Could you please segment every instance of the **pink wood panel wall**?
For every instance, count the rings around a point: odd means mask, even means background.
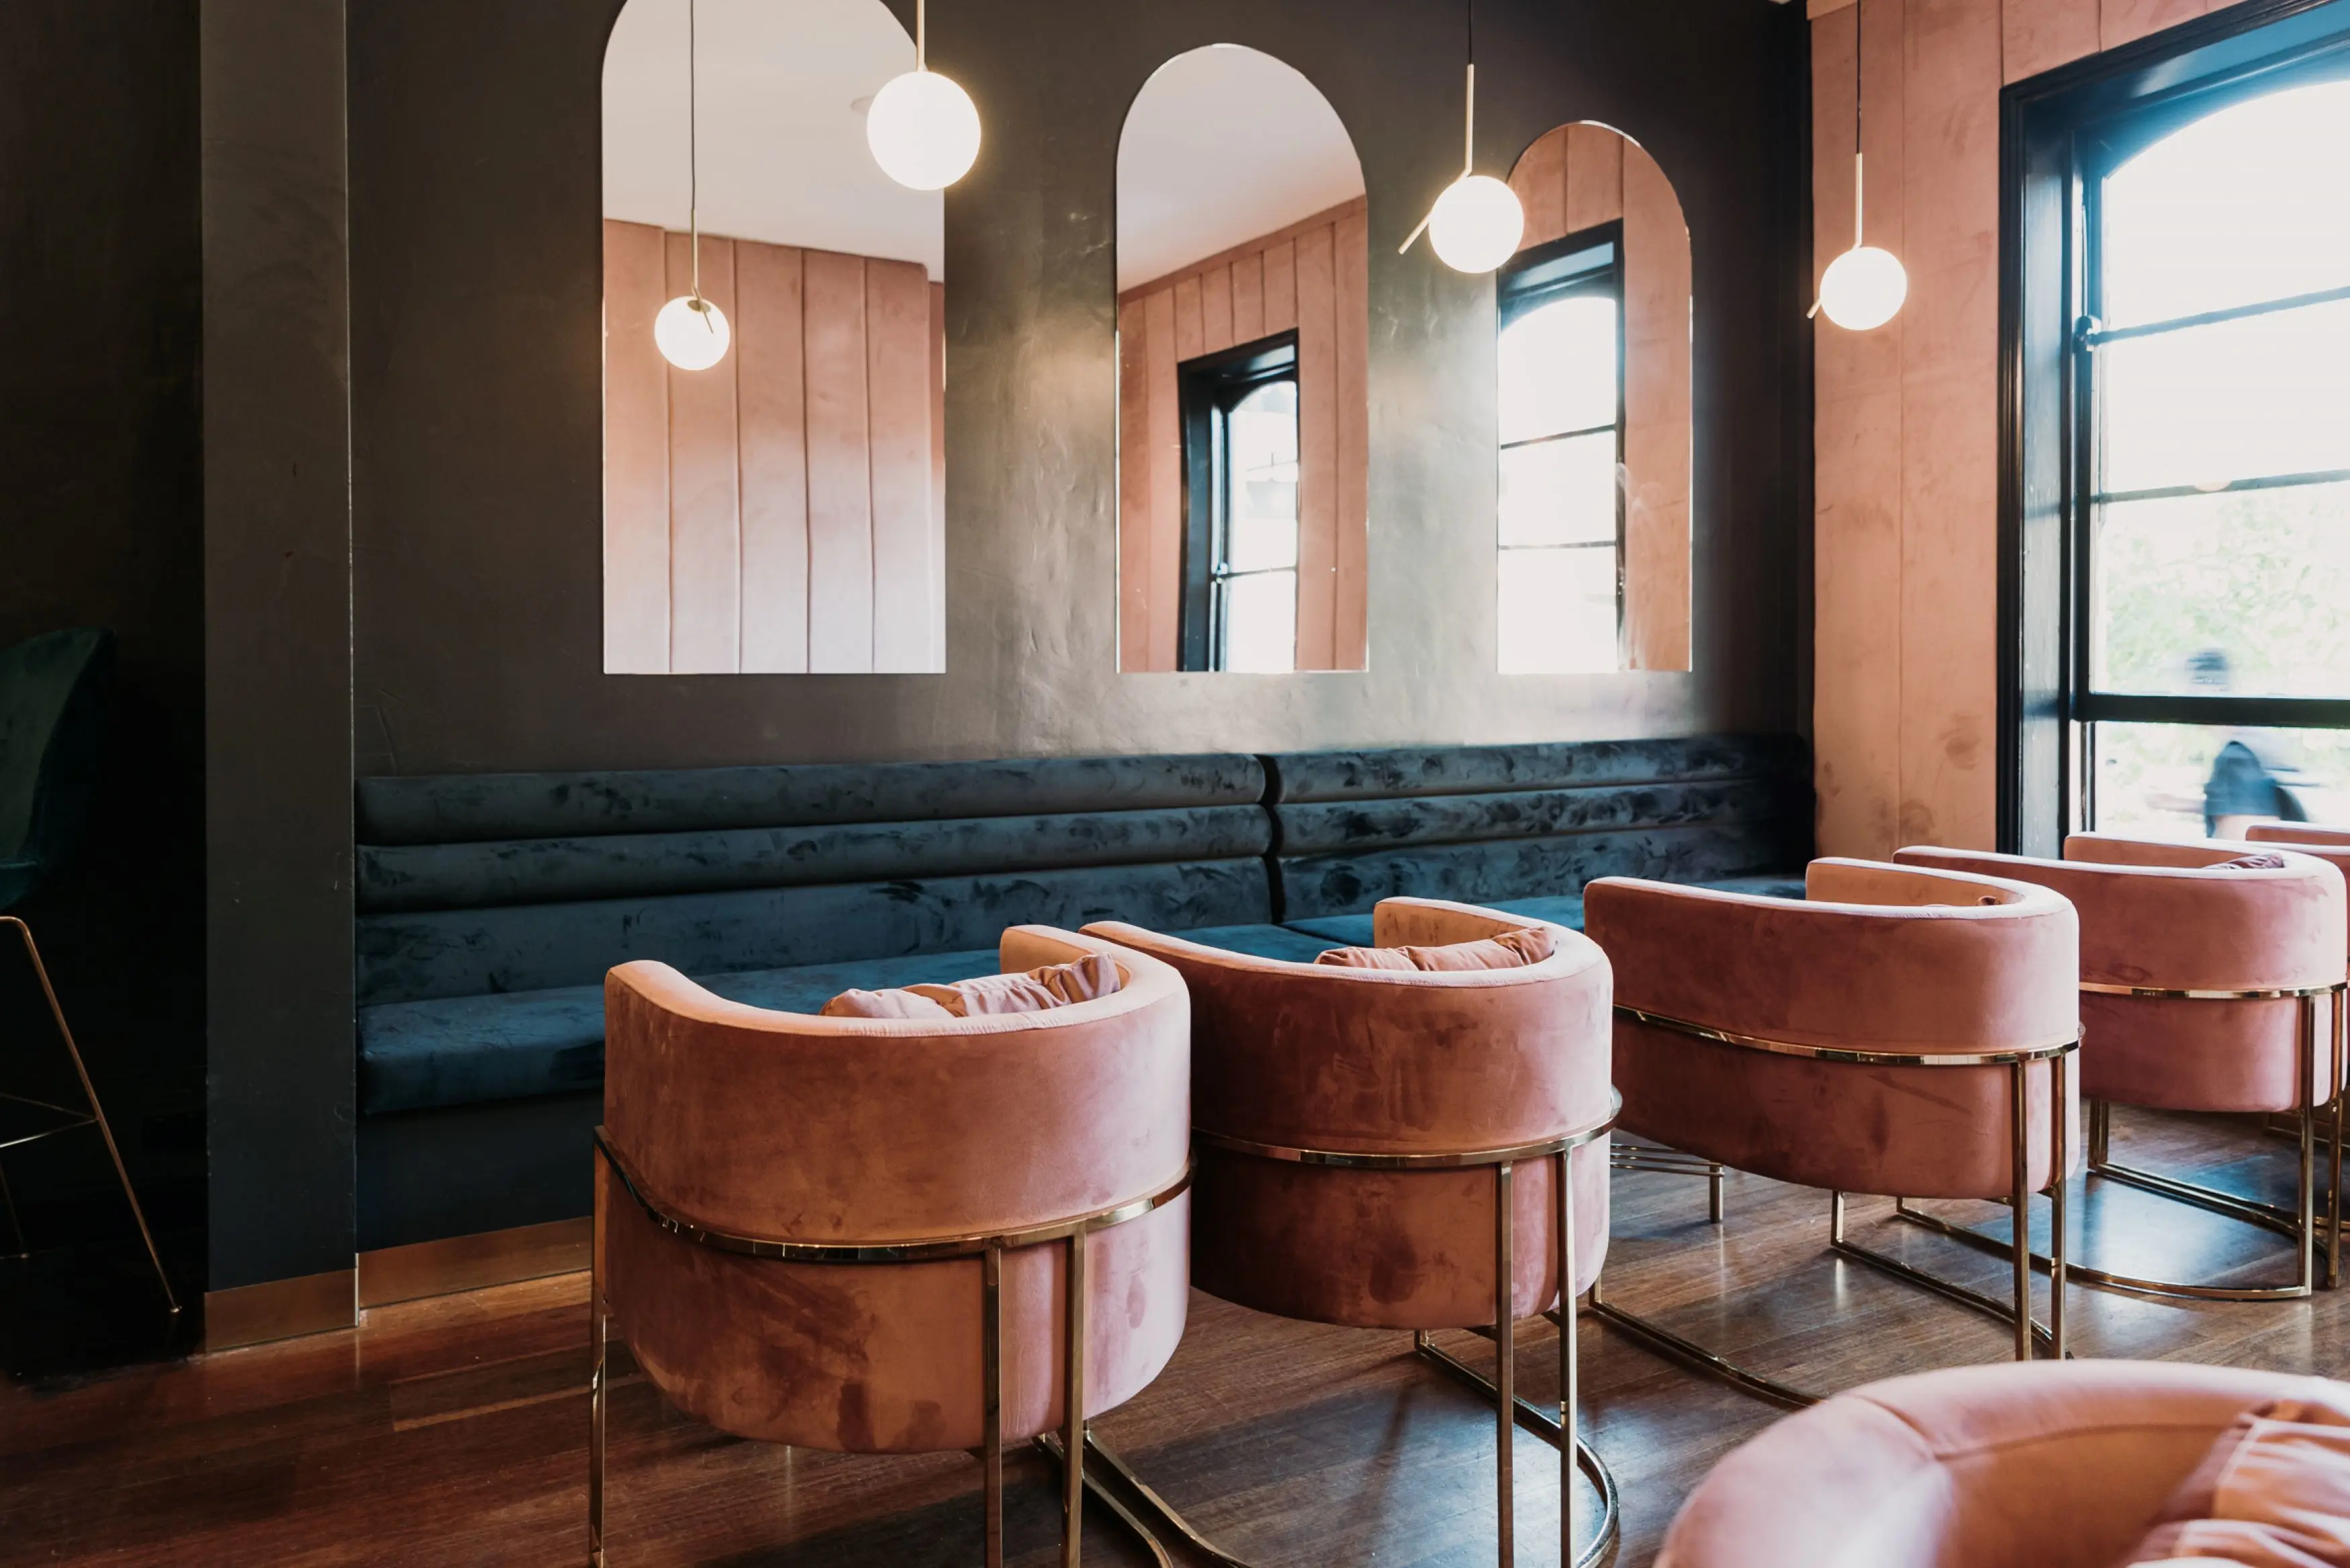
[[[1178,365],[1186,359],[1295,328],[1299,337],[1301,514],[1297,669],[1361,670],[1367,659],[1368,410],[1367,224],[1365,202],[1358,199],[1122,294],[1118,315],[1120,348],[1120,669],[1128,672],[1173,670],[1179,659],[1182,489]]]
[[[653,319],[666,297],[666,266],[661,231],[646,225],[606,225],[605,667],[608,671],[664,670],[669,667],[670,603],[668,374],[653,338]]]
[[[1593,225],[1622,218],[1625,239],[1625,465],[1629,482],[1626,521],[1625,659],[1630,670],[1686,670],[1691,668],[1690,580],[1693,395],[1690,334],[1691,265],[1688,233],[1678,197],[1659,167],[1638,145],[1603,125],[1578,123],[1555,128],[1529,146],[1509,178],[1528,212],[1523,246],[1541,245]]]
[[[1904,312],[1884,328],[1856,335],[1820,319],[1815,327],[1815,643],[1814,735],[1820,852],[1878,857],[1907,842],[1990,847],[1995,838],[1998,98],[2002,86],[2222,7],[2228,0],[1858,0],[1864,5],[1867,238],[1902,256],[1911,283]],[[1851,244],[1855,0],[1812,0],[1814,256],[1820,269]]]
[[[728,357],[708,371],[681,372],[660,359],[650,337],[653,315],[689,285],[691,256],[686,237],[639,224],[606,222],[606,670],[616,673],[931,672],[943,668],[943,294],[919,265],[703,236],[702,291],[727,313],[734,336]]]

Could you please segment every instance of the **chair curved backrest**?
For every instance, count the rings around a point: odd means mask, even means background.
[[[1000,960],[1007,972],[1107,951],[1124,980],[1116,994],[1044,1012],[938,1020],[829,1018],[767,1011],[722,1000],[663,964],[631,962],[608,975],[605,1140],[644,1202],[630,1201],[608,1162],[598,1163],[606,1291],[629,1341],[655,1384],[688,1413],[738,1435],[847,1451],[917,1451],[974,1447],[982,1440],[981,1261],[892,1262],[893,1244],[1018,1231],[1154,1198],[1181,1181],[1188,1159],[1189,1013],[1182,981],[1163,963],[1074,934],[1029,926],[1004,933]],[[1088,1246],[1087,1413],[1111,1408],[1147,1384],[1171,1353],[1184,1323],[1183,1197],[1094,1233]],[[1003,1252],[1005,1436],[1028,1437],[1056,1424],[1063,1393],[1054,1352],[1065,1260],[1057,1244]],[[688,1227],[753,1241],[875,1248],[874,1262],[803,1262],[738,1255],[680,1239],[647,1215],[645,1203]]]
[[[2314,857],[2278,849],[2282,867],[2220,868],[2247,851],[2233,844],[2154,841],[2078,833],[2067,838],[2062,860],[1923,846],[1897,851],[1899,863],[2010,877],[2045,887],[2070,900],[2079,914],[2084,1052],[2084,1088],[2091,1098],[2186,1110],[2275,1111],[2303,1103],[2293,1080],[2303,1003],[2288,997],[2214,1007],[2211,1000],[2113,993],[2096,987],[2210,993],[2300,992],[2340,983],[2350,951],[2350,919],[2342,871]],[[2313,1066],[2319,1099],[2331,1098],[2335,1070],[2322,1036]]]
[[[1087,932],[1161,959],[1183,975],[1193,1002],[1193,1119],[1205,1135],[1267,1147],[1410,1158],[1485,1151],[1539,1143],[1606,1123],[1613,1106],[1608,1077],[1609,969],[1605,954],[1578,933],[1551,926],[1552,957],[1523,968],[1466,971],[1387,971],[1292,962],[1222,950],[1114,922],[1087,926]],[[1491,1324],[1494,1314],[1492,1170],[1341,1168],[1236,1152],[1201,1141],[1192,1247],[1196,1282],[1212,1294],[1289,1317],[1363,1326],[1434,1328]],[[1524,1316],[1557,1295],[1549,1158],[1529,1158],[1514,1176],[1513,1292]],[[1450,945],[1543,924],[1523,917],[1433,899],[1388,898],[1373,914],[1378,945]],[[1577,1291],[1596,1273],[1607,1241],[1606,1139],[1600,1137],[1574,1153]]]
[[[1803,901],[1623,878],[1600,878],[1585,888],[1586,930],[1615,964],[1617,1004],[1668,1023],[1618,1016],[1615,1068],[1626,1129],[1746,1170],[1809,1186],[1915,1197],[2003,1197],[2012,1187],[2011,1068],[1965,1065],[1964,1058],[2048,1047],[2076,1033],[2077,933],[2073,911],[2061,898],[2021,882],[1830,857],[1811,863]],[[1708,1040],[1702,1030],[1803,1049],[1959,1057],[1957,1065],[1856,1064]],[[2049,1180],[2049,1068],[2030,1067],[2031,1189]]]
[[[2350,829],[2324,827],[2303,823],[2252,824],[2245,829],[2245,841],[2239,853],[2287,851],[2324,861],[2350,877]]]
[[[84,627],[49,632],[0,650],[0,910],[14,905],[68,857],[79,841],[103,742],[106,699],[116,647],[111,632]]]
[[[2145,1535],[2169,1496],[2241,1414],[2271,1400],[2306,1395],[2318,1379],[2246,1368],[2085,1359],[1953,1368],[1872,1383],[1778,1422],[1721,1461],[1690,1495],[1668,1533],[1656,1568],[2111,1568]]]

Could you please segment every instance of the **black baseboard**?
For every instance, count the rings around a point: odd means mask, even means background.
[[[399,1113],[361,1118],[358,1140],[359,1250],[365,1251],[583,1216],[592,1211],[592,1133],[602,1114],[599,1092]]]

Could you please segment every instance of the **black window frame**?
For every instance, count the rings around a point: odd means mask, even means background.
[[[2350,0],[2244,0],[2228,9],[2010,86],[2002,92],[2001,191],[1998,845],[2010,852],[2056,855],[2065,835],[2094,820],[2092,726],[2100,722],[2148,722],[2222,727],[2350,729],[2350,699],[2099,692],[2090,682],[2090,546],[2098,503],[2094,355],[2107,337],[2094,321],[2097,181],[2133,152],[2233,102],[2350,73]]]
[[[1616,306],[1615,406],[1614,562],[1615,641],[1617,668],[1622,669],[1627,561],[1627,500],[1621,478],[1626,459],[1626,320],[1624,225],[1619,218],[1581,229],[1557,239],[1522,250],[1496,272],[1496,342],[1519,319],[1547,305],[1571,297],[1597,295],[1613,299]],[[1497,443],[1496,456],[1512,450],[1591,436],[1610,427],[1596,426]],[[1513,545],[1500,542],[1497,518],[1496,545],[1499,558],[1516,551],[1608,547],[1597,541],[1564,545]],[[1506,560],[1497,559],[1497,569],[1506,569]]]
[[[1226,460],[1228,417],[1242,400],[1269,384],[1299,381],[1298,334],[1294,328],[1179,363],[1177,368],[1181,429],[1183,491],[1182,567],[1179,597],[1179,670],[1209,671],[1225,670],[1225,630],[1230,583],[1240,577],[1285,571],[1295,575],[1298,566],[1236,571],[1229,564],[1230,475]]]

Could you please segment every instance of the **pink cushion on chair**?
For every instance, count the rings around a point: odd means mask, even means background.
[[[1352,947],[1328,950],[1316,956],[1315,964],[1336,967],[1440,972],[1460,972],[1521,968],[1545,961],[1553,955],[1555,946],[1546,929],[1530,928],[1487,939],[1440,946]]]
[[[2323,1396],[2267,1401],[2243,1413],[2212,1447],[2201,1464],[2173,1494],[2153,1532],[2123,1561],[2131,1565],[2189,1560],[2257,1568],[2350,1568],[2350,1401]]]
[[[946,985],[920,985],[909,988],[915,995],[932,1000],[958,1017],[1042,1012],[1113,995],[1121,988],[1118,970],[1107,954],[1094,953],[1073,962],[1044,966],[1023,972],[983,976]]]
[[[2274,853],[2251,853],[2221,862],[2208,868],[2217,870],[2247,869],[2285,869],[2288,864],[2282,856]]]
[[[937,1019],[1036,1012],[1113,995],[1120,990],[1120,978],[1115,964],[1106,954],[1093,953],[1073,962],[1044,966],[1023,972],[983,976],[948,984],[924,984],[877,992],[848,990],[826,1003],[819,1015],[832,1017]]]
[[[820,1016],[839,1018],[895,1019],[943,1019],[955,1016],[940,1003],[910,991],[893,989],[872,991],[850,989],[827,1001],[820,1011]]]

